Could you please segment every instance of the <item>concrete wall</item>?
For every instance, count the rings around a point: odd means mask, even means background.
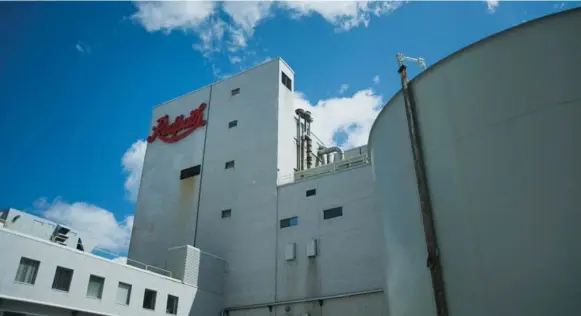
[[[578,293],[581,283],[581,256],[577,250],[581,234],[577,224],[581,221],[581,180],[580,173],[581,147],[576,139],[581,133],[581,89],[581,40],[577,30],[581,29],[581,10],[577,9],[530,22],[482,41],[440,62],[418,76],[412,83],[424,148],[450,315],[500,315],[576,315],[581,308]],[[387,304],[391,316],[435,315],[429,274],[425,266],[426,254],[402,95],[398,93],[383,109],[373,127],[369,143],[377,189],[378,210],[383,216],[387,254],[386,273]]]
[[[273,236],[275,232],[276,187],[277,175],[277,146],[278,88],[280,84],[279,59],[267,63],[214,85],[212,96],[213,106],[209,123],[203,170],[198,233],[196,241],[196,247],[214,254],[224,259],[227,263],[225,287],[225,304],[242,304],[248,302],[259,302],[272,301],[274,282],[274,242],[264,236]],[[235,168],[225,170],[225,162],[235,160]],[[221,212],[226,209],[231,209],[231,217],[221,218]],[[232,120],[238,120],[238,126],[229,129],[227,123]],[[231,96],[231,89],[240,88],[239,95]]]
[[[283,175],[292,174],[297,167],[296,152],[296,135],[297,129],[295,117],[294,96],[294,88],[296,83],[292,69],[285,63],[281,60],[279,64],[278,87],[278,109],[277,126],[277,171],[278,169],[277,179],[280,179]],[[286,74],[292,82],[292,90],[289,90],[281,81],[282,77],[282,73]]]
[[[254,309],[247,309],[230,311],[228,316],[302,316],[306,313],[310,316],[337,316],[370,315],[386,315],[384,303],[383,292],[374,293],[322,300],[322,305],[320,301],[315,301],[295,303],[291,302],[275,306],[271,309],[267,307],[262,307]]]
[[[133,260],[160,267],[165,265],[164,253],[171,247],[194,244],[200,183],[200,175],[180,181],[181,170],[202,164],[206,127],[201,127],[183,139],[175,143],[165,143],[158,139],[147,145],[132,234],[128,257]],[[187,116],[202,103],[206,103],[207,107],[204,112],[204,117],[210,125],[209,116],[214,104],[210,99],[210,87],[206,87],[157,107],[153,110],[152,127],[157,125],[157,119],[167,114],[172,122],[176,116],[181,115]]]
[[[381,254],[374,250],[381,231],[374,214],[370,167],[366,167],[300,182],[279,188],[277,182],[281,175],[291,173],[296,166],[294,105],[292,92],[281,82],[282,71],[295,83],[293,71],[281,60],[276,59],[155,108],[154,119],[167,113],[170,117],[190,111],[192,104],[207,103],[207,126],[177,143],[167,144],[157,141],[148,145],[129,256],[130,259],[167,268],[186,278],[187,267],[179,266],[188,251],[173,248],[167,256],[166,250],[181,242],[222,258],[226,262],[223,286],[211,290],[224,294],[224,307],[266,303],[295,298],[307,298],[381,288]],[[184,180],[179,180],[179,170],[201,164],[201,174],[193,179],[187,188]],[[318,257],[306,260],[304,248],[307,236],[317,239],[321,253]],[[279,229],[279,220],[290,214],[300,215],[300,226],[285,229]],[[343,205],[344,217],[322,221],[323,209]],[[297,260],[287,264],[282,255],[287,242],[297,243]],[[318,188],[317,195],[306,199],[304,190],[311,185]],[[226,161],[235,161],[235,168],[225,169]],[[231,216],[223,219],[220,212],[231,209]],[[237,126],[229,129],[228,122],[238,120]],[[232,89],[240,89],[238,94],[232,95]]]
[[[376,289],[383,287],[383,268],[381,252],[377,251],[382,235],[382,231],[375,210],[371,171],[371,166],[366,166],[298,182],[280,187],[278,194],[278,220],[298,216],[298,226],[277,229],[277,301],[282,301]],[[324,220],[322,211],[339,206],[343,208],[343,216]],[[289,243],[294,243],[296,248],[296,259],[289,261],[285,260],[285,249]],[[317,257],[307,257],[307,243],[311,240],[317,240]],[[306,190],[316,189],[316,194],[306,198]]]
[[[139,316],[146,314],[155,315],[166,315],[166,302],[168,293],[179,297],[178,315],[218,315],[222,305],[221,296],[200,290],[193,286],[187,285],[178,280],[165,277],[143,270],[107,260],[102,258],[2,228],[0,232],[0,252],[2,256],[0,263],[0,296],[2,303],[0,310],[14,310],[14,306],[22,306],[22,310],[40,310],[46,316],[71,315],[68,311],[75,310],[92,314],[106,315]],[[14,281],[21,257],[41,261],[34,285],[18,283]],[[69,292],[51,289],[57,265],[74,270],[72,281]],[[93,299],[86,296],[89,277],[92,274],[105,278],[105,282],[102,299]],[[116,304],[118,282],[124,282],[132,285],[130,302],[129,306]],[[157,291],[157,299],[155,311],[146,310],[142,308],[144,291],[145,287]],[[24,304],[14,302],[21,300]]]

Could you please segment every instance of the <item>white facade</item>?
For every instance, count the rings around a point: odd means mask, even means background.
[[[158,315],[168,315],[166,308],[169,294],[178,298],[176,315],[218,315],[222,307],[221,293],[201,290],[197,284],[187,284],[179,280],[103,258],[49,241],[27,235],[5,228],[0,228],[0,252],[2,256],[0,263],[0,312],[17,312],[26,315],[45,315],[49,316],[72,315],[120,315],[127,316]],[[104,279],[100,298],[89,291],[89,281],[91,274]],[[55,286],[55,277],[58,267],[72,270],[72,277],[62,286]],[[156,302],[151,310],[143,307],[145,289],[156,291]],[[38,262],[37,268],[30,268],[22,278],[19,269],[23,258]],[[130,285],[129,302],[119,299],[119,282]],[[193,263],[195,267],[200,263]]]
[[[577,138],[581,133],[581,36],[581,10],[577,9],[532,21],[483,40],[436,64],[410,82],[415,102],[425,160],[446,294],[450,316],[514,316],[579,315],[581,308],[579,293],[581,286],[581,255],[578,250],[581,234],[578,224],[581,220],[581,147]],[[385,292],[390,316],[436,315],[430,274],[426,266],[427,253],[403,97],[399,92],[382,110],[372,128],[369,144],[376,186],[377,206],[385,228],[386,278]]]
[[[128,315],[165,314],[168,294],[179,298],[178,315],[348,315],[384,315],[383,276],[382,229],[376,216],[371,169],[365,145],[342,153],[329,153],[336,158],[317,157],[317,151],[323,144],[302,125],[306,135],[313,139],[310,167],[306,168],[308,147],[304,142],[303,157],[297,142],[299,135],[297,118],[293,101],[294,73],[280,58],[269,62],[156,107],[153,112],[152,133],[147,147],[127,265],[102,258],[43,238],[48,232],[28,227],[41,219],[21,212],[29,225],[17,225],[8,219],[5,229],[0,230],[3,249],[11,255],[1,262],[3,274],[0,280],[0,311],[47,315]],[[68,292],[52,289],[57,265],[74,271]],[[39,265],[35,284],[22,284],[20,265],[30,263],[31,259]],[[131,284],[131,299],[128,305],[117,304],[118,283]],[[94,282],[89,280],[91,273],[105,280],[101,299],[89,298]],[[157,302],[154,310],[144,309],[146,288],[157,292]],[[188,135],[176,141],[172,137],[188,131]],[[299,159],[306,165],[301,171]]]
[[[381,229],[375,217],[371,173],[365,150],[358,148],[346,153],[343,172],[331,164],[301,172],[306,176],[303,181],[282,180],[297,169],[297,125],[293,101],[294,73],[281,59],[275,59],[252,69],[154,108],[152,127],[157,126],[157,119],[167,114],[172,122],[177,115],[188,113],[202,103],[206,104],[204,115],[207,124],[178,142],[168,143],[158,139],[148,144],[129,254],[130,259],[161,267],[166,266],[166,249],[187,244],[224,259],[227,268],[224,274],[224,309],[232,315],[282,315],[286,306],[297,311],[287,315],[297,315],[302,310],[318,316],[324,309],[360,310],[366,308],[379,316],[383,308],[381,292],[382,282],[381,253],[375,251],[381,236]],[[342,216],[323,220],[323,211],[342,206]],[[186,179],[180,179],[181,170],[196,167],[195,175]],[[298,216],[298,225],[281,228],[281,222]],[[337,296],[349,297],[330,300],[321,306],[319,302]],[[316,194],[306,197],[306,190],[316,189]],[[347,158],[358,160],[360,164],[351,164]],[[289,261],[287,252],[295,252]],[[233,162],[233,168],[227,167],[227,162]],[[330,171],[315,177],[322,170]],[[358,185],[352,185],[355,178]]]

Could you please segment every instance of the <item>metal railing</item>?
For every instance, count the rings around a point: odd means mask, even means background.
[[[322,175],[350,169],[368,164],[370,162],[369,157],[366,153],[356,156],[341,160],[317,167],[300,171],[290,174],[280,175],[278,183],[280,185],[291,183],[295,181],[298,181]]]
[[[172,272],[155,266],[145,264],[145,263],[130,259],[122,256],[117,253],[112,252],[107,250],[95,247],[91,252],[96,255],[104,258],[113,261],[118,258],[125,258],[127,265],[156,273],[165,276],[172,277]],[[107,256],[100,255],[97,253],[105,254]]]

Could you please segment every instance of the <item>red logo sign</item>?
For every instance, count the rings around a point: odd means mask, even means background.
[[[152,127],[152,135],[146,138],[148,143],[152,143],[158,138],[164,142],[169,143],[174,143],[184,138],[196,130],[197,128],[205,126],[207,122],[204,118],[204,110],[207,106],[204,102],[196,109],[191,111],[189,116],[185,119],[183,114],[175,118],[174,122],[170,124],[168,115],[163,116],[157,120],[157,126]]]

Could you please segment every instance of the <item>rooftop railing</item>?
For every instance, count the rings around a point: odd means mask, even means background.
[[[362,154],[360,155],[341,160],[324,165],[313,168],[300,171],[290,174],[286,174],[279,177],[279,185],[282,185],[306,179],[326,174],[330,174],[335,172],[347,170],[366,165],[366,164],[370,163],[369,156],[366,154]]]
[[[138,268],[156,273],[162,275],[167,276],[171,278],[172,276],[172,272],[161,268],[150,265],[134,260],[122,256],[116,253],[103,249],[94,247],[92,253],[96,255],[110,260],[115,261],[120,258],[124,259],[128,265]]]

